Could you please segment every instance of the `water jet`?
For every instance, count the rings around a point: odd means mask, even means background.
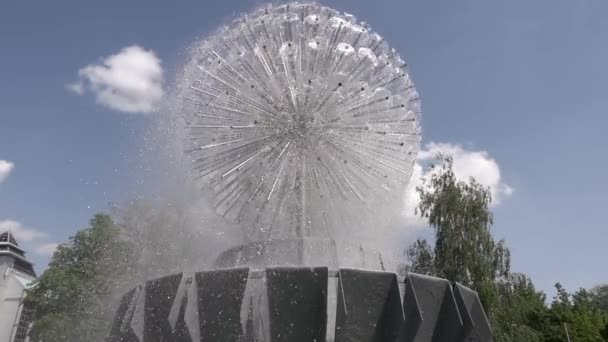
[[[313,3],[291,3],[262,8],[244,15],[191,47],[191,58],[182,71],[174,95],[186,134],[183,148],[191,166],[193,182],[215,214],[239,227],[243,242],[221,253],[215,261],[216,269],[172,275],[148,281],[123,296],[109,339],[113,341],[490,341],[490,328],[476,293],[463,286],[441,279],[413,274],[401,278],[386,269],[382,250],[369,251],[364,245],[369,236],[383,236],[382,221],[387,218],[398,218],[420,143],[420,102],[403,59],[376,33],[353,16]],[[374,255],[361,263],[352,263],[358,254]]]

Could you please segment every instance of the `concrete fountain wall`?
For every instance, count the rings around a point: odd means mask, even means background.
[[[118,309],[108,342],[195,341],[280,341],[291,342],[330,341],[377,342],[396,341],[418,342],[433,341],[492,341],[491,330],[477,293],[457,283],[453,284],[443,279],[410,273],[404,280],[393,273],[352,269],[329,270],[324,267],[279,267],[260,270],[245,268],[224,269],[187,274],[177,274],[149,281],[125,294]]]

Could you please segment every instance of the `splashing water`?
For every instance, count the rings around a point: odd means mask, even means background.
[[[292,4],[265,8],[243,16],[193,47],[191,60],[185,67],[178,85],[178,96],[183,100],[177,110],[186,122],[186,153],[191,159],[193,172],[198,184],[218,215],[239,224],[248,241],[343,236],[376,229],[380,220],[388,216],[399,217],[405,189],[410,177],[420,142],[419,99],[402,59],[382,38],[352,16],[315,4]]]

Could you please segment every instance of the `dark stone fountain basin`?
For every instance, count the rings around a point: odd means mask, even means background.
[[[491,330],[477,293],[457,283],[453,284],[443,279],[410,273],[406,278],[399,278],[395,273],[351,269],[329,270],[325,267],[278,267],[259,270],[244,268],[221,269],[190,274],[180,273],[149,281],[131,290],[123,296],[108,339],[111,342],[189,341],[284,341],[294,342],[351,341],[355,342],[374,341],[492,341]]]

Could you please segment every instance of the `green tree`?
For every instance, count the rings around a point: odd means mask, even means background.
[[[54,254],[48,268],[37,281],[26,297],[34,312],[33,327],[30,335],[32,341],[93,341],[102,340],[108,330],[109,317],[113,314],[112,300],[115,293],[122,288],[118,277],[125,272],[129,272],[131,250],[128,244],[120,239],[118,230],[109,216],[104,214],[97,214],[91,219],[89,228],[79,231],[66,243],[60,245]]]
[[[603,317],[604,321],[604,326],[601,332],[601,336],[603,337],[605,341],[608,341],[608,284],[602,284],[594,287],[590,290],[591,304],[594,308],[600,311]]]
[[[491,202],[491,194],[489,188],[485,187],[472,178],[467,182],[457,180],[453,170],[453,161],[451,157],[437,155],[440,165],[431,165],[428,179],[423,179],[423,184],[417,188],[421,200],[416,212],[427,221],[433,230],[435,239],[433,249],[425,239],[419,239],[408,249],[411,271],[429,274],[456,281],[477,291],[487,312],[491,314],[498,301],[497,279],[508,277],[510,264],[510,254],[503,241],[494,241],[491,232],[493,216],[489,206]]]
[[[557,291],[542,327],[544,340],[548,342],[567,342],[567,333],[572,341],[583,342],[596,342],[607,341],[602,335],[602,330],[605,328],[606,320],[605,314],[593,306],[592,296],[590,291],[583,288],[571,295],[566,291],[559,282],[555,286]]]
[[[505,279],[498,281],[499,298],[494,317],[493,331],[496,342],[519,341],[526,341],[530,342],[543,341],[542,330],[547,310],[545,303],[546,297],[544,293],[536,290],[531,280],[526,275],[518,273],[512,273]]]
[[[434,261],[435,259],[433,248],[425,239],[418,239],[408,248],[407,252],[408,260],[410,261],[410,265],[408,269],[420,274],[429,275],[435,275]]]
[[[594,287],[589,291],[593,307],[603,312],[608,313],[608,284],[602,284]]]
[[[421,200],[416,212],[427,221],[434,234],[434,241],[430,242],[425,239],[418,239],[406,250],[409,262],[408,270],[419,273],[432,275],[459,282],[477,291],[491,320],[495,341],[500,342],[541,342],[566,342],[568,334],[573,342],[595,342],[608,341],[608,285],[602,285],[588,290],[582,289],[570,295],[560,284],[556,284],[557,294],[548,308],[544,294],[536,290],[531,280],[526,275],[510,273],[510,254],[503,240],[497,241],[492,236],[493,215],[489,207],[492,200],[490,190],[471,178],[466,182],[458,180],[454,174],[452,158],[441,155],[437,155],[438,165],[431,165],[429,175],[417,189]]]

